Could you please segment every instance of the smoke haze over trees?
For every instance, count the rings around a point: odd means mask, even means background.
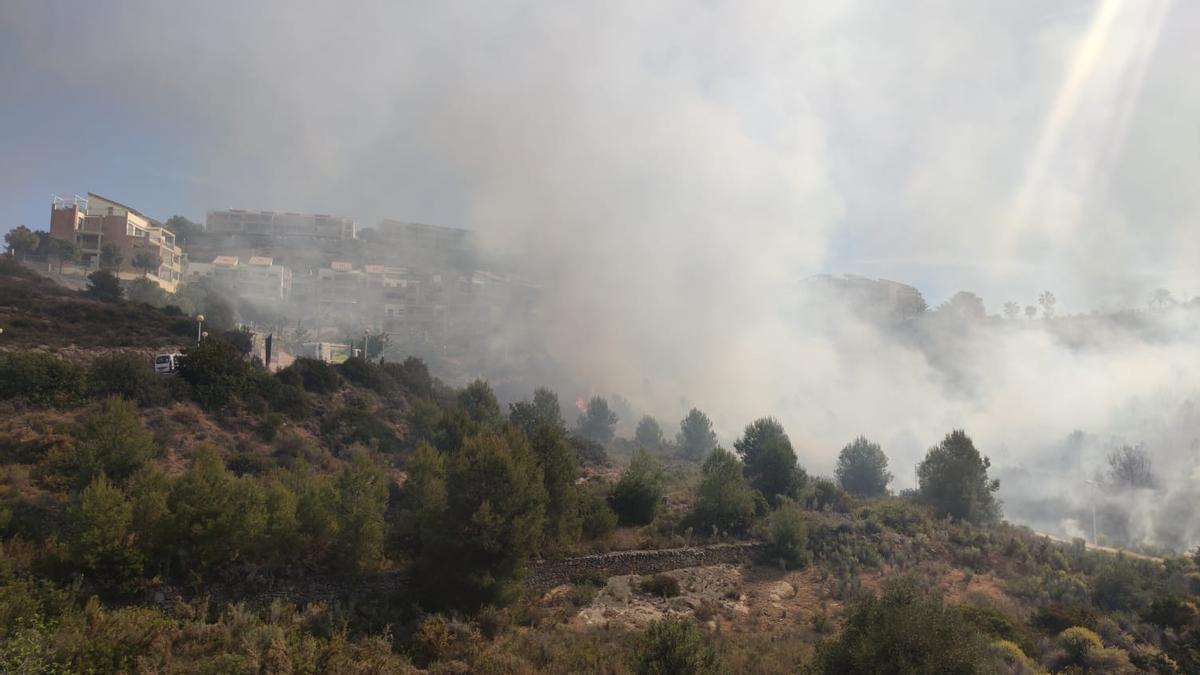
[[[351,15],[333,7],[219,1],[183,8],[136,1],[69,6],[76,21],[91,26],[49,59],[34,36],[53,33],[62,19],[61,3],[19,3],[0,16],[5,60],[22,66],[0,73],[15,122],[0,131],[0,144],[25,160],[2,173],[3,229],[45,218],[45,195],[79,186],[127,195],[149,212],[200,218],[207,208],[239,207],[351,214],[366,226],[391,216],[470,227],[488,256],[525,271],[541,285],[537,324],[508,326],[479,376],[524,371],[508,391],[547,384],[567,398],[618,391],[635,411],[621,425],[651,414],[669,429],[693,407],[705,411],[719,442],[732,443],[746,420],[772,414],[783,424],[801,466],[831,475],[840,446],[861,434],[877,441],[892,460],[897,491],[917,486],[912,467],[948,428],[965,429],[1002,479],[1001,497],[1023,521],[1075,529],[1115,448],[1143,444],[1159,479],[1159,498],[1119,505],[1134,512],[1129,535],[1153,541],[1160,510],[1194,502],[1200,315],[1197,311],[1200,197],[1193,185],[1200,151],[1189,121],[1200,117],[1200,86],[1189,77],[1200,8],[1186,3],[1082,3],[1050,8],[1040,2],[898,5],[852,2],[822,4],[665,3],[543,7],[504,1],[488,12],[369,1]],[[820,289],[812,275],[844,272],[911,283],[921,294],[883,283],[873,306],[846,284]],[[111,44],[105,36],[130,30],[172,38]],[[145,153],[138,167],[116,163],[123,142]],[[62,90],[95,106],[61,106]],[[511,363],[513,343],[532,356]],[[310,48],[325,39],[338,42],[336,51]],[[39,113],[52,101],[53,121]]]

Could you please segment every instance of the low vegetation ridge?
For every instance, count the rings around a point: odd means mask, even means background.
[[[1083,541],[1056,542],[1004,521],[988,461],[964,430],[950,430],[916,467],[919,489],[896,496],[886,453],[868,438],[852,439],[841,452],[835,477],[810,476],[800,465],[785,429],[770,416],[749,422],[730,451],[719,447],[706,414],[692,409],[671,438],[653,417],[640,420],[633,438],[616,437],[616,416],[602,397],[593,398],[572,424],[549,389],[503,409],[487,382],[447,387],[418,358],[386,363],[355,358],[337,366],[303,358],[273,375],[253,367],[236,326],[215,326],[197,345],[192,320],[112,295],[56,289],[5,262],[0,271],[0,317],[4,344],[0,354],[0,672],[314,673],[319,672],[884,673],[1200,673],[1200,555],[1168,555],[1159,560],[1088,550]],[[156,375],[125,323],[137,321],[149,345],[183,347],[178,374]],[[26,284],[46,305],[20,299],[14,289]],[[37,341],[35,333],[69,335]]]

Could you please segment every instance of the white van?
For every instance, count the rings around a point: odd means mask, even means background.
[[[176,372],[178,361],[182,355],[179,353],[171,353],[169,354],[160,354],[155,357],[154,362],[154,369],[156,373],[165,374],[170,374]]]

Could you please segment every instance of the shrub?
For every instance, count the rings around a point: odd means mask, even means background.
[[[250,381],[250,367],[242,359],[241,355],[233,345],[219,338],[209,337],[196,346],[185,349],[178,367],[178,376],[191,385],[194,398],[201,406],[211,409],[223,407],[235,399],[245,395]]]
[[[898,580],[887,584],[881,596],[869,595],[851,605],[847,610],[844,630],[838,637],[819,644],[813,666],[815,672],[829,675],[881,673],[992,673],[992,657],[987,640],[962,618],[955,608],[943,605],[941,599],[928,593],[910,580]]]
[[[89,284],[86,293],[90,297],[103,302],[116,302],[120,300],[123,294],[118,277],[107,269],[100,269],[88,275]]]
[[[79,485],[85,485],[98,475],[104,474],[116,481],[124,481],[157,453],[152,434],[144,429],[133,405],[124,399],[114,397],[102,401],[97,409],[84,418],[74,434],[77,440],[75,460]]]
[[[1135,564],[1122,556],[1107,562],[1095,577],[1092,586],[1092,599],[1097,606],[1110,610],[1124,610],[1133,608],[1140,603],[1140,589],[1144,579],[1135,568]]]
[[[408,357],[401,363],[388,363],[383,366],[384,371],[389,375],[407,392],[419,397],[427,397],[431,395],[433,390],[433,379],[426,364],[421,359],[414,357]]]
[[[1132,665],[1145,672],[1168,674],[1183,672],[1177,662],[1167,654],[1152,645],[1138,644],[1129,652],[1128,657]]]
[[[1083,665],[1088,654],[1093,651],[1104,649],[1103,641],[1095,632],[1083,627],[1076,626],[1066,629],[1059,635],[1058,642],[1065,652],[1070,663],[1077,665]]]
[[[1015,643],[1007,640],[1000,640],[992,644],[991,649],[992,655],[1004,669],[1003,672],[1013,675],[1036,675],[1045,671]]]
[[[714,648],[693,622],[686,619],[665,619],[651,624],[637,641],[631,659],[631,670],[639,675],[706,675],[724,672]]]
[[[740,534],[749,529],[755,514],[755,494],[744,478],[741,464],[733,454],[717,446],[705,461],[694,507],[689,519],[694,527],[700,530],[712,530]]]
[[[680,595],[680,585],[678,580],[674,577],[668,574],[655,574],[657,575],[642,577],[639,582],[639,590],[644,593],[664,598],[671,598]]]
[[[821,511],[846,512],[850,509],[848,495],[831,480],[824,478],[817,478],[809,482],[808,487],[804,490],[803,499],[805,507],[812,510]]]
[[[769,555],[789,568],[797,568],[806,565],[810,559],[807,525],[803,511],[799,505],[791,500],[785,499],[770,517]]]
[[[485,639],[492,640],[499,636],[508,630],[512,623],[511,615],[508,610],[489,606],[484,606],[476,615],[475,620],[479,628],[480,633]]]
[[[987,471],[990,466],[990,460],[980,454],[969,437],[962,430],[955,430],[946,436],[942,442],[928,451],[923,461],[917,466],[920,498],[932,506],[939,515],[978,524],[994,523],[1000,517],[1000,505],[993,494],[999,489],[999,482],[988,477]]]
[[[71,555],[83,573],[87,582],[103,590],[127,593],[134,591],[141,580],[142,562],[140,553],[132,540],[132,507],[124,494],[101,474],[83,490],[71,515],[72,525]]]
[[[664,487],[661,467],[645,452],[640,450],[635,452],[629,466],[614,486],[612,492],[612,506],[618,517],[618,522],[623,525],[643,525],[652,522],[656,515],[663,496]]]
[[[344,449],[355,444],[373,447],[384,453],[395,453],[402,449],[401,441],[391,427],[381,418],[360,405],[350,404],[322,421],[321,431],[328,439]]]
[[[1196,607],[1185,598],[1177,596],[1159,596],[1153,600],[1143,614],[1144,618],[1149,622],[1160,627],[1182,629],[1192,624],[1197,616]]]
[[[414,647],[417,656],[427,663],[433,662],[441,659],[448,653],[452,640],[449,621],[438,613],[427,617],[421,621],[417,628],[413,639]]]
[[[173,484],[168,499],[170,515],[170,543],[178,553],[183,568],[205,578],[222,566],[243,558],[255,548],[266,526],[267,517],[264,496],[252,479],[232,477],[214,448],[201,447],[197,451],[191,467]]]
[[[338,531],[335,549],[340,569],[349,574],[359,576],[378,571],[387,563],[383,552],[386,534],[385,515],[388,497],[388,479],[364,451],[355,452],[337,480]]]
[[[839,455],[836,473],[838,484],[842,489],[851,494],[863,497],[877,497],[887,494],[888,484],[893,476],[887,471],[888,461],[880,446],[861,436],[842,449]]]
[[[99,357],[92,363],[88,373],[88,387],[92,395],[97,397],[118,396],[135,401],[142,405],[156,405],[169,402],[173,397],[168,383],[178,380],[156,374],[149,361],[136,353],[124,352]]]
[[[618,523],[618,516],[609,506],[606,500],[596,495],[586,495],[581,497],[580,502],[582,534],[585,539],[592,540],[605,539],[611,535]]]
[[[221,332],[221,338],[232,345],[243,357],[250,355],[254,348],[253,341],[253,334],[247,330],[243,329],[234,329]]]
[[[76,402],[84,393],[84,371],[77,366],[42,352],[10,352],[0,354],[0,399],[22,399],[37,406],[66,405]]]
[[[328,394],[337,390],[341,385],[341,378],[334,367],[318,359],[304,358],[298,358],[285,369],[281,370],[276,376],[282,381],[290,383],[298,383],[307,391],[320,394]]]
[[[608,464],[608,458],[607,453],[602,445],[576,435],[572,435],[568,437],[567,441],[574,453],[580,465],[589,466],[603,466]]]

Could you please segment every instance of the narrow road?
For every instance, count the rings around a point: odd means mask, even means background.
[[[1111,554],[1122,554],[1128,557],[1151,561],[1156,563],[1163,564],[1164,560],[1163,558],[1151,556],[1134,552],[1128,550],[1117,548],[1102,546],[1085,541],[1085,545],[1088,550],[1103,552]],[[1073,541],[1068,539],[1042,532],[1033,531],[1035,535],[1041,536],[1056,542],[1070,545],[1074,543]]]

